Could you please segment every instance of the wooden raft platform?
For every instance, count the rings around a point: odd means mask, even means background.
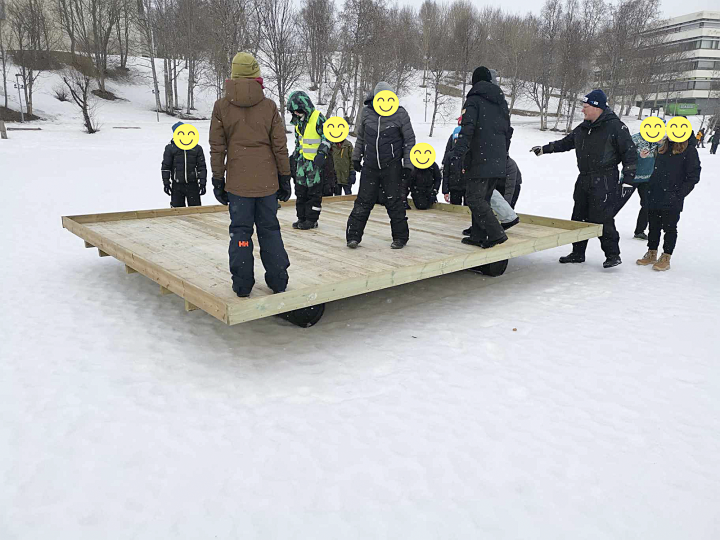
[[[187,311],[198,308],[231,325],[478,266],[599,236],[603,230],[600,225],[520,214],[520,224],[508,230],[508,242],[488,250],[461,244],[461,231],[470,224],[469,208],[439,203],[431,211],[408,210],[410,241],[403,250],[390,250],[391,232],[385,207],[376,206],[369,219],[361,245],[356,251],[346,248],[345,228],[355,195],[325,198],[318,229],[306,231],[294,230],[290,224],[296,220],[294,201],[284,202],[278,212],[283,238],[291,262],[287,292],[274,295],[265,284],[258,243],[255,236],[255,287],[250,298],[239,299],[232,290],[228,259],[229,217],[227,208],[222,205],[199,207],[126,212],[62,217],[63,227],[83,239],[86,247],[97,247],[100,256],[112,256],[125,264],[128,273],[141,273],[159,284],[164,295],[171,292],[185,299]]]

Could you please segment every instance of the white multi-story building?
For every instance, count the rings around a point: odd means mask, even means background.
[[[675,60],[664,81],[658,83],[655,93],[651,94],[648,102],[663,106],[668,103],[696,104],[699,113],[716,114],[720,98],[720,11],[701,11],[669,19],[651,31],[652,35],[662,35],[664,42],[662,47],[670,47],[682,57]]]

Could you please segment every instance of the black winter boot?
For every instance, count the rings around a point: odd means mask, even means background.
[[[488,249],[505,242],[509,239],[508,238],[505,234],[504,236],[496,240],[484,240],[480,246],[484,249]]]
[[[603,264],[603,268],[611,268],[619,265],[622,263],[621,259],[619,255],[614,255],[616,256],[611,256],[607,257]]]
[[[347,242],[347,247],[351,249],[355,249],[359,246],[359,242],[356,240],[351,240]]]
[[[506,223],[502,223],[501,225],[504,230],[506,230],[514,226],[520,222],[519,217],[514,220],[510,222]]]
[[[483,243],[486,240],[474,240],[470,237],[469,236],[464,238],[460,241],[464,244],[478,247],[482,247]]]
[[[300,220],[296,221],[297,222],[292,223],[292,228],[294,229],[298,229],[301,222]]]
[[[394,240],[391,244],[391,248],[394,249],[400,249],[404,248],[407,242],[408,241],[400,240]]]
[[[309,221],[304,221],[299,223],[297,228],[301,230],[306,230],[313,229],[318,227],[318,225],[317,221],[311,221],[307,220]]]
[[[471,227],[462,231],[463,236],[470,236],[472,231],[472,227]]]
[[[559,261],[561,264],[572,263],[585,263],[585,256],[574,252],[572,252],[566,256],[560,257]]]

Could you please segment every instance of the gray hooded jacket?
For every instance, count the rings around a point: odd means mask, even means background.
[[[379,92],[385,90],[392,90],[391,86],[384,82],[379,82],[375,87],[373,94],[366,99],[362,112],[357,132],[357,139],[353,154],[353,160],[360,160],[364,158],[364,164],[373,168],[381,169],[398,160],[403,159],[403,166],[407,168],[413,168],[410,162],[410,152],[415,143],[415,137],[408,112],[400,105],[396,112],[389,116],[380,116],[373,107],[373,98]]]

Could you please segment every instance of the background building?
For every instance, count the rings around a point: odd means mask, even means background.
[[[643,39],[657,42],[653,47],[662,48],[668,52],[664,59],[664,69],[661,69],[653,90],[646,102],[654,108],[669,105],[696,105],[697,114],[717,114],[720,104],[720,11],[702,11],[666,20],[654,29],[643,34]]]

